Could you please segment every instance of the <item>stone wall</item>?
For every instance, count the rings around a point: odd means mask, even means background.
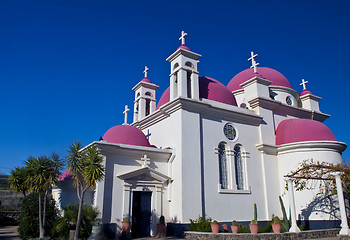
[[[184,233],[185,239],[192,240],[234,240],[238,239],[243,240],[256,240],[260,239],[267,240],[284,240],[311,239],[326,238],[333,237],[337,237],[338,233],[339,233],[340,229],[327,229],[323,230],[317,230],[305,231],[298,233],[283,233],[279,234],[269,233],[261,233],[254,235],[247,233],[236,234],[228,233],[217,233],[219,234],[208,233],[194,232],[188,231]],[[346,240],[350,239],[349,237],[342,237],[338,239]]]

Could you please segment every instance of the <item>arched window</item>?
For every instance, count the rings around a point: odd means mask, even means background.
[[[193,64],[190,62],[188,61],[184,64],[187,66],[193,68]]]
[[[145,111],[146,109],[145,114],[147,117],[150,113],[150,106],[151,100],[150,99],[146,99],[146,106],[144,107],[146,107]]]
[[[242,150],[241,146],[237,145],[236,145],[234,149],[234,161],[236,180],[237,189],[239,190],[243,190],[244,188],[244,171],[242,155]]]
[[[224,143],[220,143],[218,147],[219,168],[220,177],[220,181],[221,187],[223,189],[228,189],[228,167],[226,153],[226,148]]]
[[[146,92],[145,95],[147,96],[151,96],[153,95],[149,92]]]
[[[175,68],[179,67],[179,63],[175,63],[173,69],[177,69]]]

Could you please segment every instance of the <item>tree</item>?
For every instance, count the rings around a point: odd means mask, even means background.
[[[64,216],[59,218],[57,223],[54,228],[54,229],[61,238],[62,239],[68,239],[69,237],[70,223],[76,223],[79,206],[78,204],[70,204],[63,207]],[[82,211],[82,222],[80,230],[80,238],[83,239],[88,239],[91,233],[92,227],[98,214],[98,209],[90,205],[84,205]]]
[[[103,179],[105,170],[103,164],[103,158],[99,150],[95,145],[91,145],[85,149],[81,149],[82,145],[80,141],[76,140],[69,147],[68,163],[67,164],[72,175],[73,176],[74,184],[77,190],[77,196],[79,200],[79,206],[77,219],[76,224],[76,229],[74,238],[75,240],[79,239],[80,230],[82,213],[82,209],[84,202],[84,195],[86,191],[90,188],[95,186],[97,182]]]
[[[64,165],[63,161],[59,159],[59,155],[53,153],[50,158],[46,156],[34,157],[29,157],[25,163],[27,169],[27,173],[26,182],[28,185],[30,190],[38,194],[39,232],[39,238],[43,238],[45,236],[46,214],[46,200],[48,195],[51,191],[52,187],[58,180],[60,174],[60,170]],[[42,194],[44,194],[44,199],[42,200]],[[42,211],[42,201],[44,208]]]
[[[318,186],[319,194],[335,194],[336,189],[334,177],[332,174],[336,172],[343,172],[341,178],[343,182],[346,186],[350,186],[350,165],[343,163],[338,164],[326,162],[315,161],[312,159],[308,159],[303,161],[300,165],[297,170],[293,171],[286,175],[286,177],[291,177],[295,178],[294,184],[297,192],[306,189],[312,189]]]
[[[38,194],[34,193],[30,193],[23,200],[21,205],[20,214],[18,221],[18,230],[21,239],[28,239],[37,238],[39,234],[39,228],[38,217],[39,219],[38,210]],[[49,196],[46,205],[47,217],[45,229],[48,235],[52,237],[53,231],[54,226],[56,226],[56,221],[58,217],[58,210],[55,205],[55,201]],[[42,203],[43,205],[43,200]]]
[[[11,175],[9,177],[9,184],[11,189],[19,193],[23,193],[24,197],[26,197],[26,192],[28,192],[29,188],[27,184],[26,183],[26,178],[28,174],[27,169],[26,167],[16,167],[15,169],[11,171]]]

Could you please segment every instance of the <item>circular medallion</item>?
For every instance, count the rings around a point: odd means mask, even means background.
[[[292,105],[292,100],[289,95],[288,97],[287,95],[286,99],[286,103],[289,105]]]
[[[235,139],[237,134],[236,130],[233,126],[232,124],[228,123],[226,123],[223,129],[225,135],[229,140],[233,140]]]

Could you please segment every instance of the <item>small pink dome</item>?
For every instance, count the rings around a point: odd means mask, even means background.
[[[236,100],[228,88],[218,81],[212,78],[203,76],[199,76],[199,97],[223,103],[228,104],[235,106],[237,106]],[[168,87],[164,92],[159,101],[157,107],[157,109],[161,106],[170,101],[170,87]]]
[[[314,120],[306,119],[289,119],[281,122],[278,126],[276,130],[276,145],[280,145],[289,143],[309,141],[337,141],[334,135],[330,129],[322,123]]]
[[[129,125],[118,125],[111,128],[104,134],[103,139],[104,141],[112,143],[123,144],[141,146],[149,147],[151,146],[147,138],[140,129],[137,128]]]
[[[176,50],[180,49],[184,49],[190,51],[190,49],[184,44],[183,44]]]
[[[146,77],[145,77],[140,81],[143,82],[151,83],[150,79],[149,79]]]
[[[257,73],[254,73],[254,72],[253,68],[247,69],[239,73],[231,79],[227,87],[230,91],[235,91],[243,88],[239,85],[250,79],[256,76],[272,81],[271,87],[272,86],[280,86],[290,88],[292,89],[291,85],[285,76],[279,72],[273,69],[265,67],[257,67]]]
[[[58,180],[59,181],[63,181],[70,180],[74,179],[72,177],[71,171],[70,173],[69,169],[66,169],[60,176]]]
[[[312,93],[306,89],[304,89],[300,95],[301,96],[308,94],[311,94],[312,96]]]

